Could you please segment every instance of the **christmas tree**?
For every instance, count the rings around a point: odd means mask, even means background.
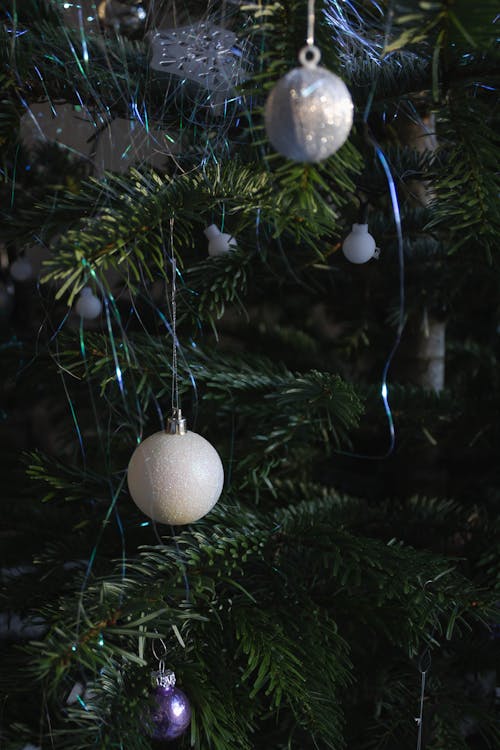
[[[2,22],[1,179],[2,518],[1,745],[4,750],[174,747],[204,750],[371,750],[499,748],[500,738],[496,694],[498,655],[499,344],[498,63],[494,2],[383,0],[264,2],[147,0],[4,0],[0,5]]]

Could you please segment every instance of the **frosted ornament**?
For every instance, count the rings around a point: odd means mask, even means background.
[[[98,317],[102,311],[102,303],[100,299],[94,295],[90,287],[83,288],[75,307],[76,312],[82,319],[92,320]]]
[[[9,269],[11,277],[16,281],[21,283],[30,280],[33,276],[33,267],[31,263],[28,259],[24,257],[20,257],[11,264]]]
[[[325,68],[317,66],[321,56],[319,49],[313,45],[308,45],[299,52],[301,67],[295,68],[278,81],[268,96],[265,107],[265,126],[268,137],[275,150],[284,156],[294,161],[315,163],[326,159],[338,150],[348,138],[353,122],[353,103],[350,93],[343,81]]]
[[[346,258],[351,262],[355,264],[361,264],[365,263],[372,258],[378,258],[379,251],[377,250],[375,240],[372,235],[368,233],[368,224],[358,224],[356,223],[352,225],[352,231],[348,234],[343,243],[342,250]]]
[[[174,416],[168,420],[167,431],[155,433],[142,442],[135,450],[129,462],[127,479],[129,491],[135,503],[143,513],[156,522],[173,525],[181,525],[195,522],[204,516],[215,506],[222,492],[224,481],[224,472],[222,462],[215,448],[204,438],[196,433],[188,431],[180,410],[174,410]]]
[[[234,94],[234,87],[243,81],[247,76],[244,64],[244,51],[235,33],[231,31],[208,22],[200,22],[193,25],[170,30],[157,31],[151,34],[151,56],[150,67],[156,71],[163,72],[193,81],[210,92],[210,99],[213,104],[219,104],[228,96]]]
[[[216,257],[225,255],[232,251],[237,249],[237,245],[236,241],[232,235],[226,233],[222,233],[216,225],[212,224],[203,231],[209,241],[208,248],[208,254],[212,257]]]

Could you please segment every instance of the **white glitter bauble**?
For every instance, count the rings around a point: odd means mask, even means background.
[[[92,291],[89,287],[83,288],[80,296],[75,306],[75,310],[80,317],[89,320],[99,317],[102,311],[102,303],[100,299],[94,295]]]
[[[353,118],[353,104],[351,96],[344,82],[337,76],[326,69],[318,66],[315,61],[309,63],[299,56],[304,65],[294,69],[280,79],[268,96],[265,108],[265,127],[271,144],[281,154],[292,160],[306,162],[318,162],[325,159],[337,151],[346,141],[352,126]]]
[[[194,432],[188,431],[184,434],[170,434],[166,432],[157,432],[142,442],[133,453],[128,468],[128,485],[131,496],[136,504],[145,514],[156,522],[174,525],[182,525],[197,521],[211,510],[219,498],[223,488],[224,472],[221,460],[216,450],[205,438]]]
[[[346,238],[343,243],[342,249],[345,256],[349,261],[355,264],[362,264],[373,258],[376,254],[376,243],[374,238],[368,231],[368,224],[358,224],[356,223],[352,225],[352,230]]]

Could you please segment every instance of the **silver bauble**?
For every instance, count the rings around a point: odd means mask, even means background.
[[[344,82],[337,76],[326,69],[313,64],[306,64],[291,71],[279,80],[268,96],[265,108],[265,123],[267,134],[274,148],[281,154],[292,160],[306,162],[318,162],[325,159],[337,151],[346,141],[352,126],[353,118],[353,104],[351,96]]]
[[[118,0],[102,0],[98,7],[98,18],[105,27],[113,29],[116,33],[127,36],[128,35],[134,36],[144,31],[146,25],[147,11],[142,0],[130,0],[126,1]]]

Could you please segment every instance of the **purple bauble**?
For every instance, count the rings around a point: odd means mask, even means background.
[[[191,717],[191,708],[187,696],[179,689],[175,687],[167,687],[157,686],[154,690],[154,696],[155,702],[152,711],[151,717],[153,725],[153,729],[152,738],[160,740],[172,740],[178,737],[186,730],[190,723]]]

